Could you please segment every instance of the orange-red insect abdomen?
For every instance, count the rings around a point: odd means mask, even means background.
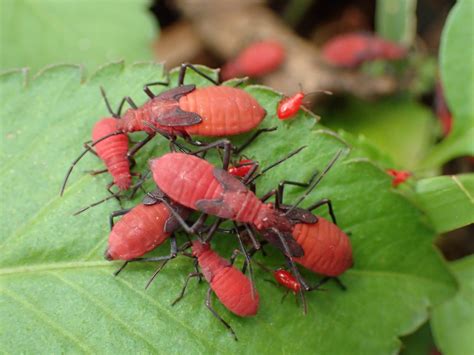
[[[336,37],[328,41],[322,48],[322,55],[326,62],[332,65],[342,67],[353,68],[358,66],[367,61],[375,60],[379,59],[392,60],[400,59],[406,56],[406,49],[397,44],[367,33],[348,33]]]
[[[103,161],[114,180],[114,184],[118,186],[119,189],[124,190],[129,189],[131,182],[130,165],[127,158],[128,146],[128,138],[126,134],[116,134],[96,144],[95,148],[98,155]],[[107,135],[117,131],[117,120],[113,118],[104,118],[96,123],[92,132],[92,140],[95,141]]]
[[[238,76],[245,76],[256,77],[264,75],[274,71],[282,64],[285,58],[285,50],[281,43],[274,41],[260,41],[252,44],[245,49],[233,60],[225,65],[222,69],[221,76],[223,80],[226,80]]]
[[[323,218],[318,217],[318,222],[313,224],[298,223],[294,227],[293,232],[293,236],[298,243],[304,249],[304,256],[299,258],[294,258],[294,260],[313,272],[328,276],[338,276],[353,265],[351,242],[347,235],[336,225]]]
[[[258,126],[264,118],[266,114],[265,109],[249,94],[243,90],[235,88],[223,86],[214,86],[212,87],[200,88],[193,91],[179,99],[179,107],[184,111],[195,112],[202,118],[202,122],[192,126],[183,127],[186,132],[191,135],[208,136],[226,136],[239,134],[247,132]]]
[[[142,204],[138,205],[120,219],[114,226],[109,236],[109,244],[106,253],[106,258],[110,260],[128,260],[142,256],[155,248],[164,242],[172,233],[165,231],[165,224],[170,217],[170,213],[166,206],[162,203],[158,203],[151,205],[146,205]]]
[[[250,280],[239,270],[233,266],[226,260],[210,249],[209,245],[194,241],[192,247],[193,255],[197,257],[203,274],[206,279],[209,283],[211,288],[224,306],[236,315],[243,317],[253,316],[257,313],[259,306],[259,296],[255,289],[252,293],[252,285]]]

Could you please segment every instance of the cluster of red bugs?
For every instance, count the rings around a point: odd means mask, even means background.
[[[256,263],[272,273],[276,282],[301,297],[306,314],[305,293],[318,288],[332,278],[345,290],[338,277],[353,265],[351,244],[347,235],[337,226],[335,214],[330,199],[323,199],[304,209],[298,206],[309,195],[337,161],[344,150],[338,152],[320,174],[316,172],[309,182],[281,181],[277,187],[259,198],[255,192],[255,181],[267,171],[291,158],[306,147],[301,147],[262,170],[258,163],[247,158],[234,159],[262,133],[276,130],[265,128],[256,130],[247,142],[237,147],[224,137],[245,133],[257,128],[267,114],[265,109],[247,91],[234,87],[222,86],[197,68],[190,64],[182,64],[177,86],[156,95],[149,89],[153,85],[170,85],[164,81],[145,85],[144,90],[150,99],[139,107],[130,97],[123,98],[117,111],[113,111],[103,89],[102,94],[111,117],[100,120],[93,128],[92,141],[85,143],[85,149],[68,169],[61,191],[62,195],[73,168],[87,152],[95,153],[104,163],[107,169],[91,173],[109,172],[114,179],[108,186],[111,196],[79,211],[79,213],[112,197],[123,197],[126,190],[133,190],[133,194],[140,189],[145,192],[142,202],[132,208],[113,212],[110,217],[111,230],[104,256],[109,260],[121,260],[125,263],[115,272],[117,276],[129,262],[160,262],[159,266],[150,279],[147,287],[170,260],[182,255],[194,259],[194,271],[187,276],[183,289],[172,305],[183,298],[190,279],[194,277],[208,281],[206,306],[238,340],[234,330],[211,306],[212,292],[230,312],[242,317],[254,316],[258,313],[260,298],[254,283],[252,259],[257,252],[264,254],[263,245],[270,245],[278,248],[289,268],[273,270],[258,262]],[[149,172],[142,174],[130,172],[134,165],[133,156],[158,134],[169,140],[170,153],[149,160]],[[218,233],[235,235],[238,246],[228,261],[211,248],[211,240]],[[293,116],[301,106],[301,94],[295,100],[287,99],[278,106],[277,113],[278,118]],[[187,68],[193,70],[216,85],[203,88],[183,84]],[[293,205],[283,203],[285,185],[299,186],[307,189]],[[297,264],[323,277],[311,287],[298,270]],[[170,251],[168,255],[146,257],[148,253],[170,239]],[[128,133],[142,131],[147,134],[146,138],[130,147]],[[216,150],[221,158],[222,168],[203,158],[211,150]],[[327,206],[331,221],[315,215],[311,212],[321,206]],[[157,188],[152,191],[145,191],[143,183],[150,174]],[[194,135],[221,138],[211,143],[203,143],[192,139]],[[240,253],[246,258],[241,270],[233,262]],[[176,233],[182,231],[188,239],[179,247]],[[125,102],[131,106],[122,116],[121,112]],[[141,176],[137,183],[132,184],[133,175]],[[118,186],[119,193],[111,192],[112,185]],[[213,223],[206,223],[209,216],[215,217]],[[273,196],[276,202],[266,203]],[[124,216],[115,223],[114,218]]]

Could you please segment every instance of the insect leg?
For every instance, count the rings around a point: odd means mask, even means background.
[[[210,288],[208,288],[207,293],[205,304],[206,306],[217,319],[231,332],[233,336],[236,341],[238,340],[236,335],[234,331],[230,325],[220,317],[220,315],[213,309],[211,301],[212,289]]]
[[[193,277],[200,277],[201,274],[198,272],[192,272],[194,273],[190,273],[187,277],[183,287],[178,297],[172,302],[172,306],[173,306],[183,298],[187,287],[190,279]]]
[[[310,211],[311,211],[321,206],[326,204],[328,207],[329,213],[333,222],[333,223],[337,225],[336,218],[333,209],[332,204],[330,199],[325,198],[308,207],[307,209]]]
[[[208,216],[207,214],[201,214],[201,216],[196,220],[192,226],[189,226],[179,213],[173,208],[165,198],[160,198],[159,200],[164,204],[173,215],[181,226],[185,231],[186,233],[191,234],[198,234],[198,232],[201,227],[204,223]]]
[[[153,83],[149,83],[145,84],[143,89],[146,94],[152,99],[156,96],[150,89],[150,86],[160,85],[165,86],[169,86],[169,82],[151,82]]]
[[[120,216],[124,215],[130,211],[132,209],[130,208],[128,209],[123,209],[112,212],[109,217],[110,228],[111,230],[114,226],[114,218]]]
[[[261,170],[261,172],[255,175],[243,183],[248,184],[250,184],[251,183],[268,171],[273,168],[277,166],[288,159],[294,156],[304,149],[307,146],[302,146],[291,152],[286,156],[271,164],[265,168]]]
[[[258,130],[244,143],[239,147],[235,147],[234,150],[234,154],[238,154],[246,148],[259,136],[263,133],[266,132],[271,132],[277,130],[277,127],[274,127],[270,128],[263,128]]]
[[[152,134],[148,134],[146,138],[139,142],[134,145],[127,153],[127,158],[130,161],[133,156],[145,145],[152,139],[153,139],[155,135],[153,132]]]
[[[279,183],[278,188],[278,192],[281,204],[283,203],[284,189],[285,185],[290,185],[302,187],[309,187],[319,174],[319,171],[315,171],[315,172],[311,177],[306,183],[293,181],[285,180],[283,180]]]
[[[235,222],[234,224],[235,226],[235,230],[237,234],[237,238],[239,242],[240,250],[236,249],[233,253],[230,259],[231,266],[232,265],[233,265],[238,254],[243,254],[245,258],[245,264],[248,265],[249,271],[249,278],[251,283],[251,287],[252,299],[256,298],[255,297],[255,287],[253,273],[253,269],[250,257],[243,244],[239,230],[238,226]]]
[[[181,86],[184,84],[184,79],[186,74],[186,70],[187,68],[191,69],[204,78],[211,82],[215,85],[219,85],[219,82],[213,79],[209,76],[198,69],[193,65],[188,63],[182,63],[181,66],[179,74],[178,85]]]
[[[347,289],[347,288],[338,277],[334,277],[331,279],[335,279],[334,280],[343,291],[346,291]]]
[[[227,170],[230,163],[230,159],[232,152],[233,147],[231,142],[227,139],[222,139],[206,145],[200,149],[197,149],[199,150],[193,152],[193,155],[209,150],[213,148],[220,148],[224,149],[223,158],[223,170]]]
[[[100,88],[101,94],[103,98],[106,105],[108,111],[112,116],[113,117],[118,119],[119,117],[120,119],[120,115],[119,113],[115,113],[112,109],[109,101],[106,95],[105,89],[101,86]],[[123,105],[124,99],[122,99],[122,101],[119,107],[120,107],[120,111]]]
[[[110,182],[106,187],[107,191],[117,200],[121,208],[123,208],[122,203],[120,197],[121,197],[119,193],[114,193],[111,188],[114,184],[114,182]]]
[[[101,170],[93,170],[85,171],[89,174],[93,176],[108,172],[108,169],[103,169]]]
[[[273,229],[280,240],[281,243],[285,252],[285,257],[289,266],[290,266],[292,272],[300,284],[302,288],[306,291],[310,289],[310,288],[306,282],[301,275],[298,269],[291,256],[291,252],[286,241],[283,236],[278,230],[274,229]]]
[[[118,196],[115,194],[112,195],[107,197],[103,199],[93,203],[88,206],[81,209],[75,212],[73,215],[76,216],[84,212],[89,209],[94,207],[110,199],[115,198]]]

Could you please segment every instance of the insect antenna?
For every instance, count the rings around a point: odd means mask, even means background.
[[[334,156],[323,171],[322,172],[308,188],[305,192],[297,201],[285,214],[286,216],[290,213],[308,196],[321,181],[323,178],[328,172],[340,157],[344,150],[345,149],[340,149]]]
[[[64,192],[66,185],[70,175],[71,175],[73,169],[78,162],[84,157],[87,152],[91,151],[91,147],[92,147],[104,140],[111,137],[119,134],[123,134],[124,133],[120,130],[113,132],[102,137],[93,142],[89,145],[87,145],[85,150],[75,159],[69,168],[67,172],[60,191],[60,196],[62,196]]]
[[[247,185],[251,183],[271,169],[277,166],[283,162],[297,154],[307,147],[308,146],[302,146],[297,149],[291,152],[286,156],[271,164],[265,168],[261,170],[262,171],[252,177],[247,178],[243,183]]]

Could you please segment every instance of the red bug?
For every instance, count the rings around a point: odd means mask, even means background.
[[[288,256],[302,256],[302,249],[291,237],[291,224],[287,218],[274,209],[271,204],[263,204],[243,183],[223,169],[218,168],[198,157],[181,153],[169,153],[161,157],[150,160],[149,164],[156,184],[163,192],[173,200],[189,208],[219,217],[253,225],[261,232],[264,237],[285,251]],[[189,233],[194,233],[194,229],[187,228]]]
[[[116,276],[126,266],[129,261],[166,261],[177,256],[177,247],[175,238],[172,234],[180,226],[173,214],[171,214],[169,210],[159,199],[164,198],[160,192],[157,190],[146,195],[142,203],[131,209],[116,211],[111,216],[111,229],[108,246],[104,254],[107,260],[126,260],[126,263],[116,272]],[[163,256],[147,258],[140,258],[145,254],[159,246],[171,236],[171,250],[169,256]],[[182,218],[186,219],[191,211],[171,201],[168,202],[173,208]],[[115,224],[113,222],[113,218],[121,215],[124,215],[120,221]]]
[[[444,95],[442,86],[439,80],[436,85],[435,94],[435,108],[436,114],[440,121],[442,127],[443,135],[446,136],[450,133],[452,126],[453,119],[452,115],[447,106]]]
[[[194,272],[188,275],[183,288],[179,296],[171,305],[174,305],[183,298],[186,289],[190,278],[204,276],[210,287],[207,292],[206,305],[213,315],[221,321],[237,340],[236,334],[228,323],[224,321],[212,307],[211,300],[211,291],[213,291],[224,306],[233,313],[241,317],[249,317],[257,314],[259,306],[259,296],[253,286],[251,280],[244,275],[240,270],[233,266],[234,261],[238,251],[234,251],[230,262],[220,256],[210,248],[209,244],[198,241],[192,241],[192,256],[196,258],[201,269],[202,273]]]
[[[304,255],[294,258],[294,261],[302,265],[313,272],[326,276],[316,286],[308,288],[305,287],[305,291],[315,290],[321,285],[333,277],[342,289],[346,288],[337,277],[353,265],[352,249],[349,237],[337,226],[336,219],[330,199],[322,199],[306,209],[299,208],[297,207],[311,192],[319,183],[329,170],[335,163],[342,152],[343,151],[339,151],[330,162],[321,174],[315,174],[308,183],[304,183],[291,181],[284,181],[280,182],[278,189],[273,190],[261,199],[265,200],[274,195],[276,196],[275,204],[276,208],[285,211],[285,215],[290,219],[293,225],[292,234],[293,238],[303,249]],[[295,205],[284,205],[283,202],[284,185],[294,185],[308,188],[304,195],[299,198]],[[322,217],[318,217],[312,214],[311,211],[326,204],[332,219],[332,223]],[[252,255],[256,251],[255,248],[248,254]]]
[[[303,101],[306,96],[314,94],[321,92],[329,95],[333,94],[329,91],[322,90],[320,91],[316,91],[306,94],[301,90],[292,96],[283,98],[278,102],[277,109],[277,115],[280,120],[285,120],[291,118],[296,115],[299,110],[304,103]]]
[[[109,172],[112,176],[114,180],[112,184],[114,184],[121,190],[127,190],[131,184],[130,162],[127,157],[128,147],[128,138],[126,134],[119,134],[110,137],[96,144],[95,149],[99,158],[103,160]],[[92,132],[92,140],[94,141],[117,130],[117,121],[113,118],[104,118],[96,123]]]
[[[412,173],[408,171],[391,169],[387,169],[386,172],[393,177],[392,182],[392,187],[396,187],[402,183],[403,183],[409,178],[412,176]]]
[[[225,80],[238,76],[243,76],[256,77],[265,75],[274,71],[282,64],[285,58],[285,49],[280,42],[267,40],[253,43],[242,51],[237,57],[228,63],[222,68],[221,75],[222,79]]]
[[[305,97],[305,93],[301,91],[290,97],[286,97],[281,100],[278,104],[277,111],[277,115],[279,119],[284,120],[293,117],[299,110],[302,104]]]
[[[278,269],[273,272],[273,275],[276,281],[281,285],[289,290],[290,290],[295,294],[301,291],[301,286],[297,279],[288,271],[284,269]]]
[[[254,246],[258,245],[252,231],[253,227],[268,241],[283,251],[293,272],[306,290],[310,288],[301,277],[293,261],[292,257],[303,255],[303,250],[294,239],[291,234],[292,226],[290,219],[271,205],[262,203],[239,179],[233,176],[223,169],[218,168],[206,161],[197,157],[180,153],[170,153],[158,158],[150,160],[149,165],[156,184],[169,198],[189,208],[208,214],[242,223],[248,228]],[[188,233],[195,233],[200,225],[195,223],[191,228],[181,219],[184,230]],[[224,164],[225,170],[228,165]]]
[[[224,86],[197,88],[193,85],[183,85],[186,69],[190,68],[218,86],[217,82],[190,64],[183,64],[181,68],[178,87],[166,91],[156,96],[152,92],[149,87],[153,85],[168,85],[168,83],[161,82],[146,84],[144,90],[151,99],[139,108],[130,97],[124,98],[120,104],[118,112],[114,113],[102,89],[102,91],[108,110],[117,120],[117,130],[94,141],[89,145],[92,147],[111,136],[138,131],[144,131],[149,134],[143,141],[139,142],[127,152],[127,157],[131,157],[149,141],[153,138],[157,132],[173,140],[179,135],[194,144],[202,145],[200,143],[192,141],[189,135],[195,135],[213,137],[235,135],[247,132],[258,126],[266,114],[265,109],[249,94],[243,90],[236,88]],[[67,173],[60,194],[64,191],[69,176],[75,164],[86,154],[86,149],[73,163]],[[127,110],[120,119],[120,113],[125,100],[133,107]],[[257,132],[251,139],[255,138],[262,130]]]
[[[245,177],[251,170],[255,163],[254,161],[247,159],[241,159],[236,165],[232,166],[228,169],[229,174],[239,177]]]
[[[350,33],[337,36],[326,43],[322,49],[322,56],[329,64],[340,67],[353,68],[357,67],[367,61],[380,60],[378,59],[389,60],[396,60],[404,58],[407,53],[405,48],[397,44],[368,33]]]

